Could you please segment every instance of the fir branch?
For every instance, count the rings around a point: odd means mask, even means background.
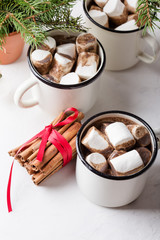
[[[30,3],[26,0],[23,1],[26,2],[32,10],[36,10],[35,9],[32,5],[31,7]]]
[[[25,31],[29,33],[27,34],[30,34],[32,38],[36,41],[36,39],[34,35],[33,36],[32,32],[29,31],[27,27],[25,27],[25,25],[19,20],[15,17],[13,13],[8,13],[8,15],[16,21],[24,30]],[[13,22],[14,24],[14,21]]]
[[[157,26],[160,30],[160,26],[156,23],[160,22],[160,20],[157,16],[157,13],[160,13],[160,0],[138,0],[138,5],[137,9],[138,17],[137,23],[141,26],[139,27],[144,27],[144,28],[143,32],[145,33],[148,27],[151,31],[155,32],[154,31]]]
[[[67,30],[70,29],[73,31],[83,31],[86,29],[82,25],[82,19],[79,17],[74,19],[71,15],[71,11],[76,0],[16,0],[5,0],[0,2],[0,47],[3,45],[5,38],[10,32],[15,31],[20,32],[25,41],[30,44],[36,46],[44,42],[46,35],[45,28],[50,29],[50,28]]]

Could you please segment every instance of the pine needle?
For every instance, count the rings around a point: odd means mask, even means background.
[[[157,13],[160,13],[160,0],[138,0],[138,5],[137,10],[136,8],[138,14],[138,18],[137,23],[139,23],[140,27],[144,27],[143,33],[145,34],[145,33],[148,27],[151,31],[155,32],[154,31],[157,26],[160,30],[160,25],[159,27],[157,23],[160,22],[160,20],[157,16]]]
[[[46,29],[61,29],[66,31],[70,30],[75,31],[84,31],[85,29],[83,26],[81,17],[75,18],[71,16],[71,11],[76,0],[0,0],[0,49],[5,41],[5,37],[10,33],[15,31],[20,32],[26,43],[36,46],[42,43],[46,37]]]

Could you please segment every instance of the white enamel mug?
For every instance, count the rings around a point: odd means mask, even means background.
[[[88,27],[88,31],[94,35],[102,44],[104,48],[106,53],[107,59],[106,69],[109,70],[115,71],[128,69],[138,63],[140,60],[146,63],[153,63],[157,58],[158,54],[160,50],[160,47],[156,39],[147,33],[143,36],[143,28],[129,31],[120,31],[104,27],[93,20],[90,16],[88,12],[88,8],[93,0],[83,0],[83,9],[85,14],[85,18],[86,26]],[[147,47],[150,49],[151,55],[145,51],[145,47]]]
[[[109,111],[107,112],[103,112],[95,115],[86,121],[82,126],[78,133],[76,145],[77,149],[76,175],[77,183],[81,191],[89,200],[98,205],[109,207],[119,207],[128,204],[137,199],[144,189],[147,178],[148,173],[152,164],[155,161],[158,149],[160,147],[158,138],[160,135],[160,129],[153,131],[151,127],[142,119],[130,113],[125,112],[121,111]],[[114,117],[112,116],[125,118],[133,121],[138,124],[142,125],[146,127],[150,135],[151,139],[152,151],[152,155],[151,159],[147,165],[140,171],[134,174],[126,176],[115,176],[107,175],[96,170],[86,162],[83,153],[83,147],[81,143],[81,140],[85,134],[85,130],[99,120],[104,119],[107,117]]]
[[[100,76],[104,69],[106,60],[105,56],[105,52],[100,42],[98,40],[99,48],[100,64],[96,74],[91,78],[87,80],[77,84],[71,85],[64,85],[55,83],[44,78],[36,69],[33,65],[31,61],[30,56],[32,49],[30,45],[28,52],[28,62],[31,72],[31,77],[27,80],[22,83],[18,88],[15,93],[14,98],[15,103],[20,107],[27,108],[32,107],[38,105],[44,110],[53,115],[57,115],[60,112],[71,106],[76,108],[85,113],[91,109],[97,100],[99,87],[100,87]],[[72,36],[78,36],[78,33],[60,31],[56,30],[51,30],[48,35],[53,36],[59,35]],[[23,97],[28,90],[31,89],[32,93],[31,99],[24,100]]]

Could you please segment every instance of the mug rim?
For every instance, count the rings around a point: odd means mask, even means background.
[[[111,110],[113,111],[106,111],[98,113],[94,115],[85,121],[82,125],[80,129],[77,134],[76,143],[77,155],[80,159],[81,161],[84,165],[86,167],[93,173],[103,178],[113,180],[128,180],[137,177],[142,174],[151,167],[156,158],[158,150],[158,145],[156,136],[153,130],[147,122],[138,116],[132,113],[123,111],[115,110]],[[81,137],[80,137],[83,130],[93,119],[95,119],[100,116],[106,115],[107,114],[117,114],[128,115],[126,116],[132,117],[143,123],[151,135],[153,140],[153,151],[152,156],[149,162],[144,168],[137,172],[133,174],[125,176],[116,176],[108,175],[98,171],[94,168],[82,157],[82,153],[80,145],[81,145],[80,140]]]
[[[37,78],[42,82],[52,87],[54,87],[60,89],[69,90],[73,89],[77,89],[88,85],[95,81],[102,73],[105,67],[106,61],[106,56],[105,51],[102,45],[98,39],[97,40],[98,44],[100,48],[102,51],[103,61],[99,67],[99,68],[94,76],[87,80],[85,80],[77,84],[74,84],[66,85],[53,82],[43,77],[36,69],[33,65],[31,61],[30,54],[32,48],[31,44],[29,47],[27,53],[27,58],[29,66],[32,72],[35,76]],[[46,32],[54,31],[54,29],[51,30]]]
[[[143,25],[141,28],[139,28],[132,30],[128,30],[122,31],[109,28],[105,27],[98,23],[89,15],[88,11],[87,6],[86,7],[87,1],[85,0],[83,0],[83,9],[86,15],[91,22],[104,30],[116,33],[124,34],[129,33],[137,32],[145,28],[144,27]]]

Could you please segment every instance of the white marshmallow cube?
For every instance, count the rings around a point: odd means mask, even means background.
[[[31,60],[33,64],[37,69],[40,72],[38,73],[44,74],[48,73],[50,65],[51,65],[52,61],[53,58],[51,53],[49,51],[38,49],[34,50],[31,54]]]
[[[44,40],[44,44],[48,49],[46,50],[48,50],[52,53],[55,51],[56,47],[56,42],[54,38],[49,36]]]
[[[130,151],[121,155],[110,160],[109,163],[110,164],[113,171],[116,175],[123,175],[132,174],[134,170],[135,171],[138,171],[144,166],[143,161],[139,154],[136,150],[131,150],[133,151]]]
[[[110,142],[113,146],[114,148],[118,150],[122,149],[126,149],[132,146],[134,146],[135,142],[135,140],[133,136],[124,123],[120,122],[115,122],[106,127],[105,132],[108,137],[108,138]]]
[[[151,142],[151,140],[150,135],[148,131],[144,126],[140,125],[129,125],[127,126],[130,131],[136,140],[139,145],[140,146],[144,147],[149,145]]]
[[[64,44],[57,46],[57,53],[61,54],[66,55],[74,59],[76,58],[76,45],[73,43],[68,43]]]
[[[39,62],[45,60],[43,59],[47,59],[45,58],[49,56],[52,54],[48,51],[43,50],[39,49],[34,50],[31,54],[32,61],[35,61],[33,62],[38,61]]]
[[[67,85],[77,84],[81,82],[79,76],[74,72],[70,72],[72,73],[69,73],[63,76],[60,81],[60,84]]]
[[[84,80],[88,79],[92,77],[96,74],[99,62],[99,56],[97,54],[88,52],[83,52],[79,54],[77,62],[77,66],[75,71],[79,76],[80,78]]]
[[[56,82],[59,82],[61,80],[62,76],[63,76],[70,72],[73,66],[74,62],[74,60],[72,60],[57,53],[54,55],[53,64],[51,70],[50,69],[49,74],[53,77]]]
[[[89,154],[86,158],[86,161],[94,168],[98,171],[103,172],[103,173],[107,171],[108,167],[108,162],[107,162],[105,157],[101,154],[96,152],[94,153]]]
[[[85,136],[82,140],[82,144],[86,146],[91,152],[98,152],[98,151],[100,152],[105,150],[109,148],[109,144],[107,140],[101,132],[93,126],[93,127],[90,128]]]
[[[77,51],[78,53],[85,52],[91,52],[96,53],[97,51],[98,44],[97,43],[97,39],[90,33],[83,33],[79,35],[76,39],[76,45]]]
[[[128,21],[125,23],[121,25],[114,29],[117,30],[122,31],[126,31],[138,29],[138,25],[137,27],[135,19],[131,19],[133,20]]]
[[[122,15],[124,10],[125,6],[121,1],[122,0],[109,0],[104,7],[103,10],[109,17],[114,17]]]
[[[96,22],[103,26],[108,27],[109,27],[108,21],[108,17],[107,14],[102,11],[96,10],[91,10],[90,9],[89,14],[94,21],[95,19],[95,23]]]
[[[127,7],[128,11],[132,12],[130,13],[135,13],[136,11],[137,6],[138,8],[138,0],[125,0],[124,2]]]

